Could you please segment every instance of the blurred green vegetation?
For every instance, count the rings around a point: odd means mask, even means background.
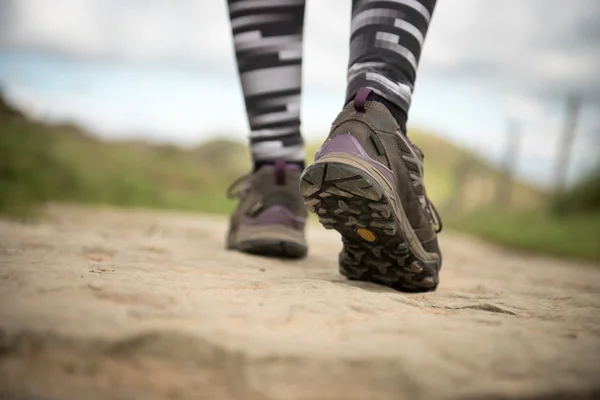
[[[2,101],[0,96],[0,214],[16,217],[28,217],[35,213],[38,204],[50,201],[113,205],[117,206],[158,208],[227,214],[235,208],[235,201],[226,199],[225,192],[230,183],[250,170],[250,157],[246,144],[227,140],[216,140],[191,148],[137,141],[104,141],[90,136],[70,125],[51,126],[29,120]],[[442,211],[448,228],[470,233],[506,245],[525,250],[585,259],[600,260],[600,245],[597,234],[600,230],[600,182],[596,175],[549,203],[547,194],[521,182],[516,183],[512,193],[514,207],[506,211],[489,208],[493,185],[501,173],[467,150],[461,149],[440,138],[411,130],[411,138],[425,152],[425,181],[431,198]],[[457,169],[465,167],[485,185],[468,185],[460,190],[459,203],[469,206],[457,211],[450,207],[457,191]],[[306,160],[310,163],[320,143],[309,143]]]
[[[202,211],[214,213],[227,213],[234,207],[234,202],[224,196],[229,183],[248,170],[250,163],[248,152],[242,144],[225,141],[216,141],[190,149],[183,149],[170,145],[150,145],[140,142],[105,142],[91,137],[70,126],[48,126],[32,122],[20,115],[13,113],[5,106],[0,112],[0,213],[24,217],[35,211],[35,204],[47,201],[58,201],[105,204],[118,206],[147,207]]]
[[[585,260],[600,261],[600,167],[583,178],[570,189],[552,196],[548,202],[542,202],[534,209],[526,211],[483,209],[449,220],[449,226],[455,229],[470,233],[500,244],[523,250]]]
[[[553,200],[551,206],[551,211],[554,215],[561,216],[579,215],[592,213],[596,214],[600,214],[600,168],[599,167],[575,185],[572,189],[557,195]]]
[[[525,251],[591,261],[600,261],[600,212],[590,213],[579,213],[565,217],[556,216],[544,208],[538,211],[517,212],[500,212],[488,209],[473,212],[448,221],[448,226],[453,229],[478,236],[489,241]]]

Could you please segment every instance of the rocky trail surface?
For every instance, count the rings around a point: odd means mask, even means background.
[[[36,400],[91,399],[330,400],[377,399],[600,399],[600,268],[596,265],[519,254],[451,233],[442,233],[441,243],[446,256],[437,293],[404,294],[371,284],[347,281],[337,273],[337,254],[342,243],[337,235],[316,225],[309,227],[310,255],[302,262],[267,259],[225,251],[223,247],[227,221],[223,218],[189,214],[50,206],[46,217],[32,224],[0,220],[0,399]]]

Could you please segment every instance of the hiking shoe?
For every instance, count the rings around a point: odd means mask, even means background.
[[[287,258],[301,258],[307,254],[307,247],[304,234],[307,213],[303,205],[303,201],[298,189],[301,171],[299,166],[292,164],[286,164],[282,161],[277,161],[275,165],[266,165],[254,172],[239,179],[231,185],[227,193],[229,198],[239,197],[238,206],[230,220],[230,227],[227,240],[227,248],[254,254]]]
[[[346,106],[334,121],[328,138],[316,154],[314,164],[305,169],[301,177],[300,189],[308,209],[317,214],[322,225],[328,229],[335,229],[342,234],[343,248],[339,256],[340,272],[350,279],[371,281],[405,291],[431,291],[436,289],[439,282],[438,274],[442,260],[436,236],[442,230],[441,221],[434,207],[427,197],[423,182],[423,154],[402,132],[397,122],[382,103],[367,100],[371,90],[364,88],[359,91],[354,100]]]

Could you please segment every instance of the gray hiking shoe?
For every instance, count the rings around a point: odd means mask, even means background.
[[[227,248],[249,253],[270,256],[289,258],[301,258],[307,254],[307,247],[304,234],[307,213],[303,205],[303,201],[298,189],[301,172],[299,166],[278,161],[275,165],[265,165],[255,172],[236,180],[229,189],[227,194],[229,198],[239,197],[238,206],[230,220],[230,227],[227,240]]]
[[[434,207],[427,197],[423,182],[423,154],[401,131],[399,125],[382,103],[366,100],[371,91],[363,88],[338,116],[333,123],[329,137],[316,154],[314,164],[305,169],[301,177],[301,191],[308,209],[318,215],[321,223],[328,229],[334,229],[341,233],[344,246],[339,256],[340,272],[351,279],[372,281],[405,291],[435,291],[439,282],[438,274],[442,260],[436,237],[442,228],[441,221]]]

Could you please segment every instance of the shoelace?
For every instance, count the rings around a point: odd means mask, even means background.
[[[433,203],[427,195],[424,184],[424,172],[421,166],[420,174],[411,174],[411,178],[415,181],[415,185],[421,185],[423,189],[425,205],[430,214],[435,227],[436,234],[440,233],[443,229],[443,223],[440,215]],[[407,142],[409,143],[416,154],[424,162],[424,154],[421,149],[417,146],[406,136]]]
[[[236,179],[228,188],[226,192],[226,197],[229,199],[233,199],[237,197],[241,197],[242,194],[247,187],[242,186],[253,173],[248,173]]]
[[[434,221],[433,221],[435,226],[436,226],[435,230],[436,234],[440,233],[443,229],[443,223],[439,214],[439,213],[433,204],[426,195],[426,199],[429,209],[430,213]]]

